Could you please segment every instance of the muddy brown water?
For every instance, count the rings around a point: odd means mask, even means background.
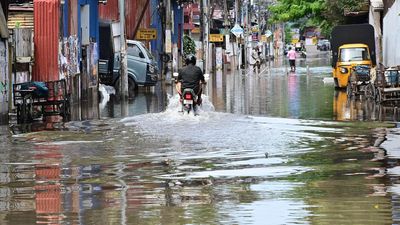
[[[305,66],[299,66],[297,73],[285,75],[285,67],[274,67],[259,76],[225,72],[216,74],[211,78],[205,91],[204,105],[198,117],[179,114],[179,100],[172,87],[165,85],[139,92],[129,106],[129,118],[119,118],[119,104],[106,104],[102,111],[103,120],[66,123],[57,129],[11,135],[8,127],[1,127],[0,204],[0,224],[251,224],[399,224],[399,173],[398,165],[400,131],[396,129],[396,109],[365,104],[362,100],[350,101],[333,90],[333,85],[322,80],[330,75],[329,67],[320,66],[318,61],[309,60],[309,76]]]

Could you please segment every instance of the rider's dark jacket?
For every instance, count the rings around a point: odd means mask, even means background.
[[[182,85],[181,87],[183,91],[186,88],[192,88],[197,95],[199,92],[200,86],[200,82],[201,80],[204,84],[205,83],[204,76],[201,69],[197,66],[190,64],[186,66],[179,70],[178,81],[179,83],[180,81]]]

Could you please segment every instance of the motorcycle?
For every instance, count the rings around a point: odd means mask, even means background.
[[[206,85],[203,82],[200,86],[200,91],[197,93],[195,93],[194,89],[190,88],[185,88],[182,92],[181,87],[181,83],[177,81],[176,85],[176,89],[178,93],[180,96],[180,102],[182,107],[180,111],[188,114],[192,111],[193,111],[194,115],[198,115],[197,111],[198,107],[201,103],[202,99],[200,98],[199,100],[199,94],[201,94],[203,89],[202,85]]]
[[[182,108],[182,112],[189,114],[192,110],[196,116],[197,114],[197,103],[198,97],[194,92],[194,90],[190,88],[187,88],[183,90],[181,97]]]

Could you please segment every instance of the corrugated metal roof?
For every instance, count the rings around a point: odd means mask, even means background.
[[[125,13],[126,33],[127,39],[134,39],[133,33],[139,19],[141,13],[145,9],[145,14],[140,24],[139,28],[150,28],[151,17],[150,8],[144,9],[147,0],[138,0],[134,1],[125,1]],[[99,5],[99,16],[101,19],[119,21],[119,15],[118,0],[108,0],[106,4]]]
[[[99,15],[101,19],[115,21],[119,20],[119,16],[118,0],[108,0],[106,4],[99,4]]]
[[[34,15],[33,10],[31,11],[11,11],[9,12],[7,25],[9,30],[16,28],[28,28],[33,29],[34,27]]]
[[[8,20],[7,25],[9,30],[16,28],[28,28],[33,29],[34,25],[34,24],[33,3],[26,3],[22,4],[10,4],[9,7]]]
[[[58,64],[58,49],[60,26],[59,22],[60,14],[60,4],[58,0],[34,0],[34,19],[35,27],[34,25],[35,63],[33,69],[32,81],[51,81],[59,79]]]
[[[10,4],[9,7],[9,11],[32,11],[33,13],[33,3],[28,3],[26,4]]]

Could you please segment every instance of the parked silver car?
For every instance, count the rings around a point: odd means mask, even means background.
[[[127,40],[127,52],[128,70],[128,74],[134,78],[136,84],[143,85],[155,85],[158,79],[158,70],[157,63],[155,59],[151,53],[142,42],[133,40]]]
[[[127,40],[127,64],[128,82],[128,86],[129,96],[132,98],[138,86],[153,86],[157,83],[159,74],[159,70],[155,58],[142,42],[134,40]],[[119,52],[114,53],[114,58],[110,66],[110,60],[99,60],[99,67],[100,81],[105,84],[114,86],[117,92],[117,95],[119,95],[120,83],[120,61]],[[112,72],[107,72],[107,68],[113,68]]]
[[[128,84],[128,88],[129,96],[132,96],[137,89],[137,85],[146,86],[153,86],[157,83],[158,79],[158,68],[157,63],[154,57],[151,53],[142,42],[134,40],[127,40],[127,62]],[[115,86],[118,95],[119,85],[120,78],[118,79]]]

